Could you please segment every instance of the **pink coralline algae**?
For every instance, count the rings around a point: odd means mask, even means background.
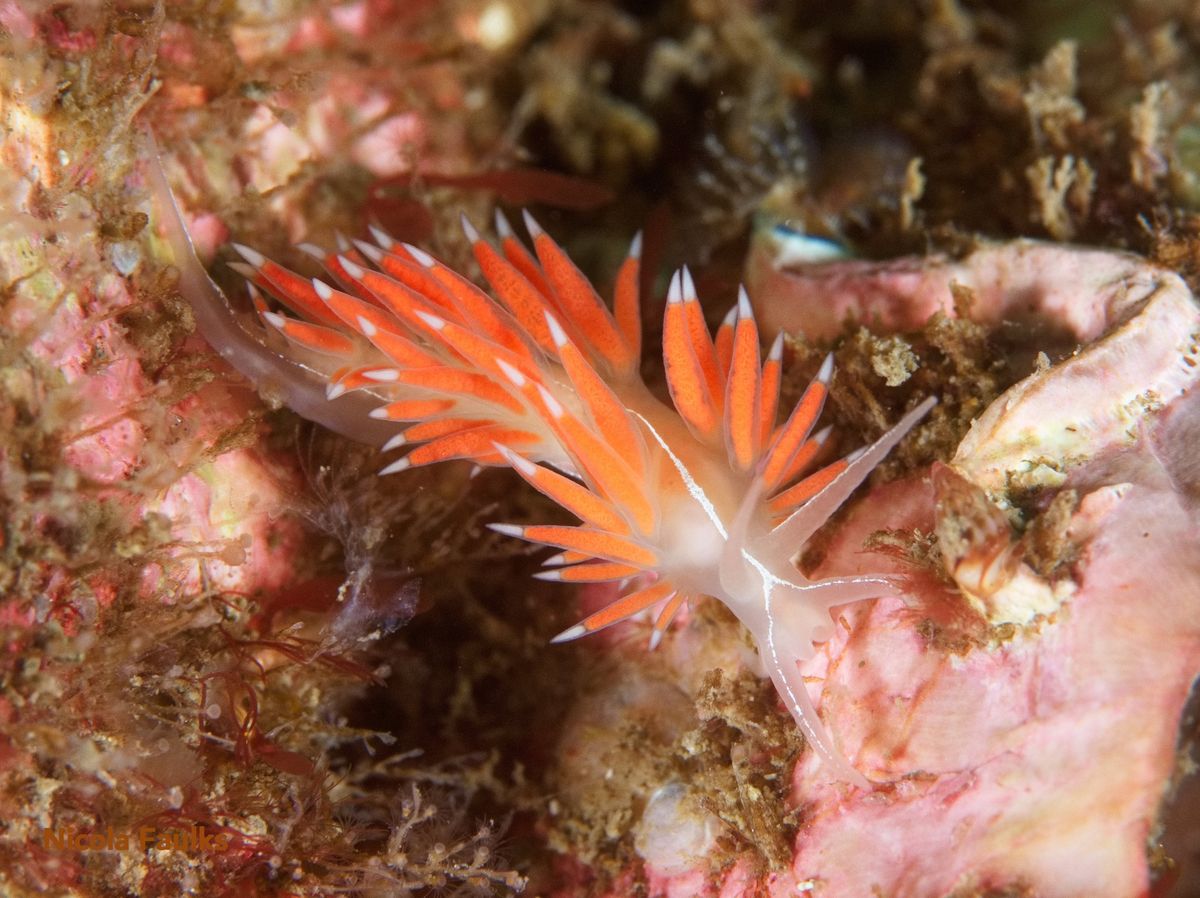
[[[146,594],[176,595],[206,584],[228,589],[277,588],[293,578],[283,547],[297,540],[298,526],[276,520],[297,474],[249,449],[208,454],[221,435],[243,425],[254,399],[246,390],[212,382],[188,396],[172,399],[138,360],[139,350],[119,316],[138,314],[142,301],[128,276],[146,264],[140,242],[113,243],[100,239],[95,210],[75,197],[56,220],[41,220],[32,214],[27,189],[37,186],[37,168],[6,176],[0,187],[28,227],[0,232],[0,271],[8,282],[22,285],[5,307],[2,328],[21,343],[23,364],[6,370],[7,429],[20,409],[39,409],[40,424],[60,441],[63,469],[56,475],[123,509],[129,527],[142,522],[169,522],[172,544],[145,573]],[[86,283],[74,284],[70,272],[91,271]]]

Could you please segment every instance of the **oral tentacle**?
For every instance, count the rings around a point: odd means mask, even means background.
[[[872,787],[870,781],[852,765],[834,741],[829,731],[822,722],[810,697],[800,669],[800,659],[791,653],[772,630],[765,638],[768,654],[771,660],[770,667],[771,678],[789,711],[811,746],[830,770],[846,782],[866,791]]]
[[[894,580],[880,576],[849,576],[810,581],[797,582],[781,577],[775,584],[779,589],[792,591],[794,598],[819,603],[827,609],[866,600],[895,595],[901,593],[901,588]]]

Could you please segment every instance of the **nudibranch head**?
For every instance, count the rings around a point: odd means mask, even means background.
[[[875,443],[813,471],[829,430],[814,432],[834,369],[828,357],[794,408],[779,412],[783,340],[777,337],[763,357],[754,312],[744,290],[714,336],[705,322],[690,272],[684,267],[670,279],[663,329],[663,355],[671,405],[658,400],[641,380],[640,237],[635,237],[616,278],[611,310],[562,249],[526,214],[532,253],[500,215],[498,247],[492,245],[464,218],[464,231],[493,296],[428,253],[372,229],[374,243],[358,242],[328,254],[310,247],[329,277],[308,280],[239,245],[255,308],[276,350],[326,378],[328,399],[365,393],[379,400],[369,417],[396,427],[384,449],[407,451],[380,472],[388,474],[453,458],[507,467],[579,519],[579,526],[495,524],[503,534],[559,549],[539,577],[573,583],[616,581],[628,586],[623,596],[553,639],[567,642],[655,608],[650,641],[656,646],[680,608],[692,597],[710,595],[725,603],[752,633],[780,694],[815,749],[840,777],[863,787],[868,782],[842,755],[820,722],[798,667],[831,632],[829,608],[894,592],[888,577],[866,575],[809,581],[793,562],[807,540],[933,405],[932,397],[914,408]]]

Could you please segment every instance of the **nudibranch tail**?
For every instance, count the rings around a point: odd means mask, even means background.
[[[655,610],[649,645],[656,646],[687,601],[706,594],[724,602],[753,633],[781,696],[818,754],[840,778],[865,787],[866,781],[840,753],[819,719],[799,667],[832,632],[830,608],[895,591],[882,575],[809,581],[792,563],[802,546],[934,403],[927,399],[870,447],[812,470],[827,442],[829,428],[813,433],[828,394],[834,361],[827,357],[797,405],[778,424],[784,341],[778,336],[763,357],[758,326],[745,290],[713,336],[705,321],[690,271],[683,267],[670,280],[663,327],[663,358],[671,406],[657,400],[639,377],[641,236],[635,237],[617,274],[611,310],[558,244],[526,213],[533,251],[526,249],[502,214],[497,216],[498,247],[486,240],[464,216],[462,229],[494,298],[430,254],[371,228],[374,243],[341,244],[333,254],[306,247],[327,270],[325,279],[305,279],[248,248],[238,247],[264,333],[309,368],[324,373],[332,403],[367,394],[377,402],[369,416],[396,429],[384,448],[407,453],[381,470],[386,474],[450,459],[511,467],[523,480],[577,517],[578,526],[493,524],[503,534],[560,550],[535,577],[562,582],[618,582],[623,595],[551,640],[569,641]]]

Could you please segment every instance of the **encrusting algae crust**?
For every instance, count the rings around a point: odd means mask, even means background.
[[[720,604],[703,600],[653,655],[645,652],[643,624],[623,625],[573,649],[545,645],[579,616],[565,586],[531,580],[536,561],[485,522],[568,520],[508,474],[452,465],[377,480],[378,454],[298,422],[268,389],[265,403],[195,335],[183,261],[170,257],[152,201],[145,129],[152,131],[199,256],[230,296],[240,296],[230,238],[307,272],[295,242],[336,246],[336,230],[361,238],[372,221],[471,273],[458,215],[490,221],[494,206],[531,207],[600,286],[643,227],[647,320],[661,320],[662,272],[691,262],[711,326],[731,302],[753,239],[769,234],[794,249],[882,259],[935,250],[958,263],[986,240],[1031,237],[1137,251],[1193,279],[1196,270],[1195,12],[1186,4],[833,4],[780,8],[690,1],[632,14],[627,3],[366,0],[351,4],[0,4],[0,284],[2,355],[0,619],[6,651],[0,666],[0,877],[8,894],[260,895],[450,891],[557,895],[754,893],[768,875],[804,878],[836,840],[833,810],[862,815],[809,787],[804,742],[757,665],[753,643]],[[955,284],[944,315],[890,333],[867,313],[827,334],[787,333],[781,406],[793,405],[831,348],[836,362],[825,416],[841,454],[876,438],[920,396],[937,394],[939,405],[879,468],[871,484],[904,498],[911,477],[949,463],[973,420],[1031,371],[1054,371],[1077,347],[1059,331],[1042,347],[1015,320],[977,322],[970,288]],[[1074,620],[1072,605],[1014,624],[1010,606],[964,601],[945,554],[970,554],[964,520],[1018,546],[1030,573],[1061,591],[1107,545],[1094,485],[1050,487],[1037,471],[983,491],[944,472],[931,476],[962,512],[940,521],[875,521],[854,545],[867,570],[889,564],[938,599],[902,617],[933,657],[967,665],[1013,653]],[[147,819],[164,830],[203,826],[232,836],[225,852],[63,852],[42,847],[45,828],[130,828]],[[1006,868],[964,843],[971,869],[939,894],[1063,893],[1067,864]],[[1118,881],[1168,888],[1175,856],[1185,895],[1194,861],[1150,832],[1122,841]],[[867,510],[854,500],[805,548],[803,571],[845,563],[847,531]],[[704,856],[647,835],[647,809],[686,824]],[[1131,819],[1153,821],[1166,774],[1126,787],[1151,796]],[[887,793],[891,809],[933,779],[926,770]],[[878,638],[884,605],[846,618]],[[856,719],[839,692],[828,702],[856,740]],[[662,396],[662,370],[647,351],[642,375]],[[898,860],[957,870],[959,856]],[[760,321],[780,299],[751,290]],[[584,614],[615,595],[585,592]],[[1041,833],[1047,845],[1071,829],[1064,823]]]

